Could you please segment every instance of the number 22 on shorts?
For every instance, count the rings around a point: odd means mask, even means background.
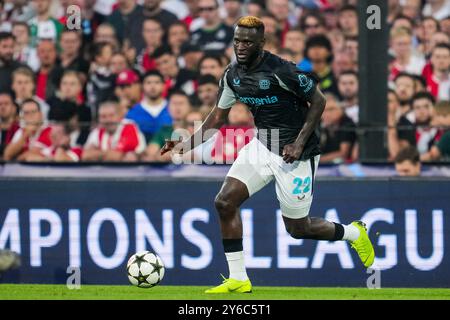
[[[293,183],[295,186],[292,193],[295,195],[298,195],[303,193],[305,194],[309,192],[311,188],[311,178],[309,177],[304,178],[306,179],[299,178],[301,177],[296,177],[293,181]]]

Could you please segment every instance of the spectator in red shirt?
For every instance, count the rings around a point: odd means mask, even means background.
[[[441,43],[436,45],[432,51],[431,58],[431,70],[424,70],[423,76],[427,83],[427,90],[438,100],[450,100],[450,44]]]
[[[49,147],[42,149],[40,154],[35,156],[33,160],[38,161],[68,162],[79,162],[81,158],[82,152],[82,148],[79,146],[71,146],[71,130],[69,124],[56,123],[51,126],[50,138],[52,143]]]
[[[142,86],[141,81],[139,76],[133,69],[128,69],[118,74],[116,80],[115,94],[119,99],[119,103],[122,117],[124,117],[128,112],[131,108],[141,101],[142,97]]]
[[[38,103],[32,99],[28,99],[22,103],[20,115],[21,120],[20,129],[17,130],[8,146],[4,149],[4,159],[7,161],[15,160],[22,161],[33,161],[36,155],[39,155],[43,148],[49,147],[51,144],[50,134],[51,128],[43,124],[43,116]]]
[[[156,63],[153,54],[156,49],[162,45],[162,43],[164,32],[160,22],[154,18],[147,18],[142,25],[142,33],[145,47],[138,53],[136,60],[136,67],[142,74],[152,70],[156,69]]]
[[[105,102],[100,105],[99,112],[99,126],[91,132],[85,145],[82,157],[83,161],[103,161],[124,162],[137,161],[140,155],[145,149],[145,139],[135,123],[125,119],[121,115],[120,107],[118,103],[114,102]]]
[[[11,141],[15,133],[19,129],[19,125],[17,119],[17,107],[14,103],[14,100],[11,93],[5,92],[0,92],[0,159],[4,158],[3,157],[3,152],[5,148]]]

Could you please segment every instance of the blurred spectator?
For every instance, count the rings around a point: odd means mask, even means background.
[[[137,124],[144,135],[147,142],[151,140],[152,136],[164,125],[171,125],[172,121],[167,106],[167,100],[163,98],[164,82],[163,76],[157,71],[150,71],[145,74],[142,81],[143,83],[143,98],[141,102],[133,106],[127,113],[126,118],[132,120]]]
[[[223,0],[224,6],[226,13],[225,24],[231,27],[234,27],[234,25],[237,21],[243,14],[242,13],[242,6],[244,1],[242,0]]]
[[[405,0],[402,6],[401,10],[401,14],[409,18],[410,19],[415,20],[419,18],[421,13],[421,0]]]
[[[408,30],[412,35],[415,28],[415,21],[410,18],[404,15],[400,15],[396,16],[391,28],[391,30],[400,29],[398,28],[403,28],[407,30]],[[415,39],[416,41],[418,40],[416,39]]]
[[[284,47],[291,50],[294,55],[293,62],[297,64],[298,68],[303,71],[308,72],[312,71],[312,67],[311,62],[304,58],[305,42],[305,36],[299,28],[295,28],[288,31],[285,36]]]
[[[431,47],[430,43],[431,41],[432,35],[438,32],[439,32],[439,22],[435,19],[431,17],[425,17],[421,22],[420,26],[419,39],[420,40],[419,51],[425,55],[429,55]]]
[[[335,29],[327,33],[327,35],[332,45],[333,51],[335,53],[345,50],[346,40],[347,39],[339,29]]]
[[[37,53],[40,61],[40,67],[36,74],[36,95],[40,98],[45,100],[51,97],[57,89],[63,72],[63,68],[57,64],[57,49],[55,44],[52,40],[44,39],[39,42],[37,49]]]
[[[290,10],[289,0],[266,0],[267,11],[274,16],[277,21],[280,28],[281,33],[280,44],[283,46],[286,33],[292,26],[289,20]]]
[[[325,25],[325,21],[323,17],[320,13],[316,11],[312,11],[302,16],[300,20],[300,29],[303,30],[307,38],[309,38],[313,36],[324,34],[326,33]]]
[[[395,167],[396,171],[399,176],[411,177],[415,177],[420,176],[421,172],[421,166],[419,153],[415,147],[410,146],[400,150],[394,161],[395,161]]]
[[[358,75],[355,71],[348,70],[341,73],[338,78],[338,87],[340,96],[342,99],[342,105],[344,108],[346,116],[352,119],[355,124],[358,124],[359,120],[359,107],[358,98],[359,86]]]
[[[225,67],[223,64],[221,57],[216,55],[206,55],[201,58],[201,59],[199,63],[199,71],[200,75],[211,75],[215,77],[217,84],[223,74]]]
[[[174,90],[182,90],[191,97],[195,93],[197,85],[196,82],[197,74],[189,70],[185,69],[179,67],[175,56],[172,52],[169,47],[160,47],[155,51],[154,56],[155,57],[158,71],[163,75],[165,82],[165,87],[164,96],[170,95],[170,92]]]
[[[23,64],[25,64],[32,68],[35,71],[37,71],[40,63],[38,58],[36,49],[30,46],[30,30],[28,24],[25,22],[13,22],[12,33],[15,37],[14,60]]]
[[[190,37],[189,31],[186,25],[182,22],[176,22],[171,25],[168,30],[167,35],[167,42],[170,47],[172,51],[175,55],[180,55],[181,53],[181,48],[183,44],[184,43],[189,41],[189,37]]]
[[[447,17],[441,20],[440,21],[440,28],[442,32],[448,35],[450,34],[450,15],[447,16]]]
[[[148,18],[143,21],[142,30],[143,37],[144,41],[144,46],[142,50],[138,54],[136,60],[136,67],[142,74],[148,71],[156,69],[156,63],[153,54],[156,49],[162,45],[162,43],[164,32],[162,28],[161,23],[157,20],[153,18]]]
[[[358,57],[359,45],[358,38],[356,37],[346,37],[344,41],[344,51],[350,58],[352,62],[355,66],[358,66]]]
[[[180,67],[190,71],[196,72],[198,71],[199,63],[202,58],[204,54],[205,53],[201,50],[200,46],[192,44],[188,42],[184,42],[186,43],[183,43],[180,49],[180,56],[178,60]]]
[[[133,70],[129,69],[119,73],[116,79],[115,95],[119,100],[120,111],[121,117],[124,117],[132,107],[141,101],[142,97],[142,87],[139,75]]]
[[[106,16],[94,8],[96,4],[100,3],[100,1],[94,0],[85,0],[81,2],[82,22],[81,20],[82,28],[82,38],[84,44],[92,43],[95,33],[99,25],[105,22]]]
[[[388,17],[387,21],[391,26],[394,20],[401,12],[402,8],[400,4],[400,1],[402,0],[388,0]]]
[[[212,53],[221,54],[231,45],[233,37],[233,29],[225,24],[219,15],[219,8],[217,0],[198,0],[198,8],[201,16],[204,20],[204,25],[198,30],[193,32],[191,36],[191,42],[200,46],[205,53]]]
[[[436,19],[438,20],[443,19],[449,16],[450,16],[450,1],[448,0],[428,0],[424,7],[422,12],[423,16],[431,16]]]
[[[66,70],[73,70],[79,72],[83,74],[83,80],[85,81],[87,77],[89,70],[90,66],[89,62],[84,59],[81,54],[82,42],[82,37],[80,32],[75,30],[64,30],[61,35],[60,45],[61,49],[60,60],[60,65]]]
[[[352,5],[346,5],[341,8],[338,13],[338,23],[339,27],[343,33],[347,37],[358,37],[358,13],[357,8]]]
[[[4,9],[0,3],[0,31],[11,32],[13,24],[16,22],[26,22],[32,18],[35,13],[30,5],[28,0],[15,0],[11,1],[7,1],[4,4]],[[3,1],[0,2],[3,3]]]
[[[126,57],[123,53],[119,52],[115,52],[112,56],[110,60],[110,69],[111,73],[117,76],[120,73],[125,70],[130,68]]]
[[[3,153],[5,148],[11,141],[15,133],[19,128],[19,124],[17,118],[17,107],[11,94],[6,92],[0,92],[0,160],[4,159],[3,158]]]
[[[11,82],[12,74],[15,70],[23,65],[13,59],[14,55],[15,40],[13,35],[8,32],[0,32],[0,91],[9,90]]]
[[[111,65],[113,50],[113,45],[108,42],[97,42],[92,47],[92,61],[90,68],[86,89],[86,98],[87,106],[90,108],[93,120],[97,118],[97,112],[99,104],[110,99],[113,96],[115,87],[116,76],[111,69]]]
[[[32,47],[36,47],[38,43],[41,39],[49,39],[58,44],[62,32],[64,27],[56,18],[51,15],[51,0],[31,0],[31,3],[35,12],[36,12],[36,16],[29,20],[28,22],[30,26],[31,44]]]
[[[441,101],[437,103],[434,109],[434,113],[432,123],[432,125],[442,127],[443,131],[442,135],[438,141],[435,141],[435,144],[431,147],[430,151],[421,155],[421,161],[440,160],[450,160],[450,103],[447,99],[447,101]]]
[[[265,36],[268,37],[280,37],[281,31],[278,23],[276,19],[272,14],[268,13],[264,13],[260,18],[264,24],[265,28]]]
[[[281,48],[278,53],[278,56],[285,60],[289,61],[296,64],[294,54],[292,50],[285,48]]]
[[[349,70],[355,71],[356,73],[357,68],[356,64],[345,51],[338,51],[333,57],[332,68],[334,75],[338,77],[342,72]]]
[[[313,71],[316,73],[319,78],[320,83],[320,87],[323,92],[331,92],[336,96],[340,95],[337,88],[337,83],[335,77],[331,68],[331,64],[333,59],[333,54],[331,44],[327,37],[323,35],[318,35],[309,38],[306,43],[305,53],[305,57],[311,61],[313,67]]]
[[[413,96],[416,92],[416,84],[414,76],[407,73],[400,73],[396,76],[395,80],[395,93],[397,94],[400,104],[401,114],[405,116],[409,121],[413,122],[414,120],[411,105],[411,100]]]
[[[33,161],[36,155],[39,155],[42,149],[51,146],[51,141],[50,137],[51,127],[44,125],[44,119],[38,103],[31,99],[24,101],[21,106],[20,117],[20,128],[15,133],[9,145],[7,145],[4,151],[4,160],[9,161],[13,160],[24,161]]]
[[[198,95],[200,102],[201,110],[205,112],[211,111],[214,107],[216,105],[218,92],[219,90],[219,86],[218,82],[214,76],[210,74],[207,74],[200,77],[198,81]]]
[[[211,158],[214,163],[219,164],[224,164],[222,163],[231,164],[236,159],[239,151],[247,144],[251,141],[255,134],[255,130],[253,124],[253,118],[247,106],[241,103],[237,103],[232,107],[228,116],[228,124],[221,127],[215,138],[214,144],[212,145]]]
[[[66,121],[71,118],[73,113],[76,113],[79,122],[89,124],[92,119],[91,111],[84,103],[82,96],[82,81],[79,74],[75,70],[67,70],[62,77],[58,92],[48,100],[49,105],[50,105],[49,120]]]
[[[398,152],[401,147],[398,136],[397,125],[398,120],[401,116],[400,104],[399,99],[397,95],[394,90],[388,88],[388,95],[387,100],[388,106],[387,119],[387,133],[388,155],[388,159],[393,160],[398,153]]]
[[[145,139],[142,134],[134,123],[121,117],[121,112],[119,104],[107,101],[102,103],[99,108],[99,126],[91,132],[84,147],[82,157],[83,161],[111,161],[115,162],[120,161],[124,162],[137,161],[139,156],[145,150]]]
[[[433,96],[439,100],[450,100],[450,45],[442,43],[436,45],[432,51],[431,60],[431,69],[426,70],[424,69],[423,75],[426,81],[427,85],[427,89]]]
[[[346,116],[343,108],[335,96],[331,94],[326,94],[327,99],[327,103],[322,117],[320,146],[322,153],[320,160],[322,162],[342,163],[351,160],[352,150],[356,142],[355,124],[350,118]]]
[[[36,84],[35,83],[35,76],[32,70],[26,67],[20,67],[13,72],[12,77],[12,83],[11,87],[14,92],[17,105],[21,105],[25,100],[29,99],[33,99],[39,104],[44,120],[48,120],[48,115],[50,108],[47,102],[35,95]]]
[[[152,18],[158,20],[161,25],[164,32],[167,32],[170,26],[178,21],[177,16],[167,10],[161,8],[161,0],[143,0],[143,14],[145,18]]]
[[[34,161],[70,162],[78,162],[81,160],[82,150],[81,146],[71,146],[71,129],[68,124],[60,123],[56,123],[51,126],[50,140],[51,138],[51,146],[42,149],[40,154],[35,156]]]
[[[273,54],[277,56],[281,47],[281,43],[278,37],[271,35],[266,35],[265,39],[264,50],[268,51]]]
[[[135,0],[118,0],[118,6],[107,19],[107,22],[112,25],[115,31],[115,34],[120,44],[126,45],[127,49],[134,48],[138,53],[143,47],[142,30],[143,12],[143,7],[137,4]]]
[[[391,32],[391,46],[395,59],[391,66],[390,73],[390,80],[394,79],[400,72],[407,72],[416,75],[420,75],[425,64],[425,61],[423,57],[414,53],[412,45],[412,35],[410,31],[401,27],[400,29],[393,29]]]
[[[264,9],[265,1],[263,0],[250,0],[245,2],[245,11],[247,14],[247,15],[259,17],[260,18],[262,14]]]
[[[191,106],[189,102],[189,98],[181,91],[177,91],[172,94],[169,99],[169,112],[173,122],[171,125],[163,125],[155,134],[152,138],[141,160],[148,161],[169,162],[171,158],[170,153],[162,156],[160,154],[160,150],[165,143],[165,139],[179,139],[181,136],[179,130],[185,128],[188,115],[191,111]]]
[[[192,32],[196,30],[200,27],[203,22],[203,18],[200,18],[199,11],[198,0],[185,0],[185,3],[188,8],[189,12],[189,14],[181,21],[186,24],[189,30]]]
[[[414,116],[414,121],[410,121],[404,116],[401,117],[398,122],[399,130],[398,128],[399,150],[408,145],[417,147],[420,154],[423,154],[429,151],[434,142],[439,139],[442,133],[436,128],[430,128],[432,112],[435,102],[435,100],[431,94],[427,92],[419,92],[413,96],[411,104],[412,104]]]
[[[106,23],[106,22],[99,25],[95,32],[93,44],[105,42],[111,44],[114,50],[118,50],[119,48],[118,38],[117,37],[116,32],[113,26],[109,23]]]

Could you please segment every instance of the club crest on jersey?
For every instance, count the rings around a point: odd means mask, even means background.
[[[240,79],[238,78],[234,78],[233,81],[233,86],[237,86],[236,87],[240,86]]]
[[[301,74],[299,76],[298,74],[299,83],[300,87],[302,87],[304,91],[304,92],[308,92],[313,86],[313,81],[306,76],[307,75]]]
[[[264,79],[263,79],[259,81],[259,86],[261,90],[266,90],[270,88],[270,80]]]

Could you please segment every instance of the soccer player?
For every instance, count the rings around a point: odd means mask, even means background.
[[[231,107],[239,100],[250,108],[258,131],[257,137],[242,149],[227,175],[220,191],[215,200],[215,206],[219,214],[224,249],[230,273],[228,278],[219,286],[206,290],[206,293],[247,293],[253,290],[245,268],[242,237],[243,231],[239,208],[244,201],[275,179],[276,191],[287,232],[294,238],[336,241],[346,239],[357,252],[365,267],[371,266],[374,260],[374,251],[363,222],[355,221],[348,225],[330,222],[323,219],[308,217],[313,195],[313,182],[319,159],[319,139],[316,132],[326,101],[318,87],[315,78],[298,70],[294,64],[286,61],[264,50],[264,25],[260,19],[252,16],[245,16],[238,21],[234,31],[233,46],[238,61],[227,67],[221,80],[217,105],[211,112],[202,125],[190,138],[184,141],[168,140],[161,150],[161,154],[170,151],[181,154],[193,149],[209,138],[207,130],[220,127],[225,123]]]

